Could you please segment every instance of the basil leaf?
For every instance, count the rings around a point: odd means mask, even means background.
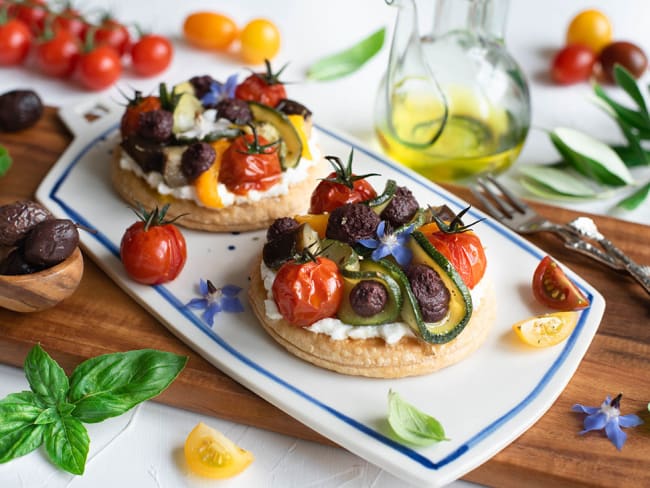
[[[634,210],[642,203],[647,199],[650,194],[650,182],[648,182],[632,194],[626,198],[617,203],[617,207],[627,210]]]
[[[10,168],[12,163],[12,159],[9,154],[7,150],[4,146],[0,145],[0,176],[3,176]]]
[[[156,396],[169,386],[186,364],[187,357],[160,351],[147,349],[118,353],[108,354],[89,359],[78,366],[71,376],[68,400],[77,406],[71,415],[84,422],[94,423],[122,414],[141,402]]]
[[[395,434],[403,441],[418,446],[427,446],[440,441],[447,440],[442,425],[434,418],[420,411],[402,399],[399,394],[391,390],[389,393],[389,408],[388,421]]]
[[[28,453],[39,447],[43,441],[44,426],[34,424],[43,410],[37,402],[33,392],[22,392],[9,395],[0,401],[0,464]]]
[[[619,87],[620,87],[633,99],[648,122],[649,127],[650,125],[650,120],[648,117],[647,107],[643,96],[634,77],[632,76],[630,72],[620,65],[616,64],[613,71],[615,81]]]
[[[86,460],[89,448],[90,439],[85,428],[81,422],[73,417],[68,416],[66,417],[61,417],[55,422],[47,425],[47,432],[45,436],[45,448],[49,458],[56,465],[62,469],[71,473],[79,475],[83,474]]]
[[[556,128],[549,134],[552,142],[568,163],[572,164],[577,171],[604,184],[614,186],[622,186],[633,183],[633,179],[627,168],[615,151],[605,144],[585,134],[571,128]]]
[[[369,36],[353,46],[341,52],[328,56],[317,61],[308,68],[307,77],[313,80],[331,80],[345,76],[357,70],[381,50],[385,39],[385,28],[381,28]]]
[[[592,198],[598,195],[591,186],[586,185],[585,179],[575,176],[566,170],[556,168],[546,165],[520,165],[517,171],[526,179],[521,183],[532,183],[532,188],[541,186],[545,197],[552,196],[582,198]]]
[[[44,425],[49,424],[54,422],[59,419],[59,414],[56,407],[49,407],[43,410],[42,410],[38,417],[34,420],[34,424],[40,425]]]
[[[62,368],[37,344],[30,351],[25,361],[24,366],[25,373],[31,388],[38,397],[48,405],[55,406],[60,402],[65,400],[69,385],[68,378]]]

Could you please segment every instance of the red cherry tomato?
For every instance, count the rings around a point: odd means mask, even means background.
[[[34,35],[40,34],[43,30],[46,18],[49,12],[48,8],[44,0],[30,0],[14,4],[13,14],[16,18],[24,22],[29,28]]]
[[[552,78],[557,84],[571,84],[580,82],[589,78],[592,72],[596,57],[595,53],[589,48],[578,44],[569,45],[560,50],[553,59],[551,72]]]
[[[376,192],[370,183],[364,179],[360,179],[352,182],[352,188],[340,182],[334,181],[337,177],[337,173],[333,172],[328,175],[327,179],[320,181],[314,190],[311,197],[309,214],[317,214],[328,213],[345,204],[362,202],[376,197]]]
[[[589,306],[589,300],[572,281],[568,278],[564,272],[553,259],[546,255],[540,262],[535,270],[532,282],[532,287],[534,295],[539,302],[551,308],[565,311],[582,309]]]
[[[101,90],[107,88],[115,83],[119,78],[122,71],[122,67],[119,55],[112,47],[106,46],[99,46],[86,53],[80,55],[78,63],[78,67],[79,79],[84,86],[92,90]]]
[[[481,280],[484,275],[487,264],[487,260],[482,243],[477,235],[472,230],[463,232],[447,234],[438,230],[434,232],[428,232],[426,225],[420,229],[431,243],[440,253],[444,255],[447,259],[458,272],[466,285],[471,289]]]
[[[282,71],[282,69],[277,73],[273,73],[271,67],[270,63],[266,60],[266,73],[255,73],[246,78],[243,82],[238,85],[235,90],[235,98],[247,101],[255,101],[273,107],[277,105],[279,101],[286,98],[286,89],[282,83],[278,78]]]
[[[102,21],[94,30],[93,40],[96,45],[105,45],[113,47],[120,57],[129,51],[131,43],[131,40],[129,32],[125,26],[109,16],[106,16]]]
[[[245,194],[251,190],[264,191],[279,181],[282,173],[276,146],[268,146],[269,142],[261,136],[257,136],[257,143],[253,134],[246,134],[236,138],[224,152],[219,171],[219,181],[225,185],[229,191],[238,194]],[[257,145],[257,149],[251,149],[253,145]]]
[[[34,57],[36,67],[42,72],[48,75],[56,77],[68,77],[74,70],[80,51],[79,40],[75,35],[65,30],[58,30],[52,38],[41,41],[36,47]]]
[[[341,303],[343,291],[343,280],[337,265],[328,258],[319,257],[314,261],[308,261],[304,263],[298,263],[291,261],[284,264],[279,269],[272,286],[273,297],[283,318],[293,325],[301,327],[308,326],[319,320],[335,315]]]
[[[0,25],[0,65],[13,65],[22,63],[27,56],[31,43],[32,36],[29,29],[25,23],[16,19],[11,19]]]
[[[148,34],[141,37],[133,46],[131,50],[131,55],[133,67],[136,73],[143,76],[153,76],[163,71],[168,67],[172,60],[173,50],[171,42],[166,37],[150,34]]]
[[[161,109],[161,103],[159,97],[151,96],[142,97],[141,92],[136,91],[133,99],[129,100],[127,107],[123,115],[122,114],[120,129],[122,138],[126,138],[137,133],[139,125],[139,118],[141,113]]]
[[[144,221],[139,221],[130,226],[123,236],[120,247],[120,257],[127,273],[131,278],[140,283],[150,285],[165,283],[175,279],[184,267],[187,256],[186,242],[180,231],[174,224],[164,221],[164,210],[161,216],[160,212],[148,228]]]
[[[52,29],[56,32],[60,30],[64,30],[69,32],[75,36],[81,41],[84,42],[89,25],[81,14],[75,9],[68,7],[56,15],[52,21]]]

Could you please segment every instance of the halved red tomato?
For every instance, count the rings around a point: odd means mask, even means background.
[[[565,311],[582,309],[589,306],[589,300],[582,292],[567,276],[557,263],[549,256],[545,256],[540,262],[535,270],[532,282],[532,287],[534,295],[539,302],[551,308]]]

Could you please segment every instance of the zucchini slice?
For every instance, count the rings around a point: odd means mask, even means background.
[[[283,170],[289,168],[297,166],[300,160],[303,151],[301,139],[298,133],[294,126],[285,114],[271,107],[255,102],[248,102],[249,106],[255,122],[265,122],[271,124],[277,129],[281,141],[279,151],[281,165]]]
[[[388,204],[394,195],[397,189],[397,185],[394,180],[390,179],[386,183],[384,191],[379,195],[372,199],[363,202],[372,208],[375,213],[380,214]]]

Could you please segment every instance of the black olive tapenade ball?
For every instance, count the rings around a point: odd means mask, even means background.
[[[449,308],[449,303],[451,296],[449,291],[445,286],[439,274],[429,266],[422,264],[412,264],[406,270],[406,275],[422,312],[422,317],[425,322],[436,322],[442,319],[447,315]]]
[[[380,214],[380,218],[388,222],[392,228],[400,227],[411,220],[419,209],[419,204],[409,189],[401,186],[397,188],[396,192],[388,204]]]
[[[300,103],[290,99],[285,98],[279,101],[275,108],[277,110],[287,115],[300,115],[306,118],[311,117],[312,113],[309,109]]]
[[[288,217],[282,217],[276,219],[269,227],[267,231],[266,236],[267,241],[273,241],[276,237],[294,230],[298,228],[300,224],[294,218]]]
[[[346,204],[334,210],[330,215],[326,230],[326,237],[344,242],[350,245],[354,244],[361,239],[373,238],[380,221],[379,216],[367,205],[360,203]]]
[[[211,167],[214,162],[216,157],[216,153],[214,149],[210,144],[203,142],[198,142],[193,144],[192,144],[182,153],[181,160],[181,170],[184,176],[187,178],[188,182],[193,183],[197,178]]]
[[[238,125],[244,125],[252,122],[253,118],[247,102],[243,100],[235,99],[225,99],[218,102],[215,107],[217,112],[216,117],[217,119],[224,118]]]
[[[353,287],[349,295],[350,304],[355,313],[362,317],[372,317],[383,310],[388,300],[388,292],[385,286],[381,282],[374,280],[362,280]]]
[[[167,140],[172,136],[174,121],[172,112],[160,109],[143,112],[139,114],[138,130],[138,134],[142,137],[146,139],[158,142],[163,142]]]
[[[194,89],[194,94],[199,100],[209,92],[211,86],[216,80],[209,75],[203,75],[201,76],[196,76],[192,77],[189,81]]]

